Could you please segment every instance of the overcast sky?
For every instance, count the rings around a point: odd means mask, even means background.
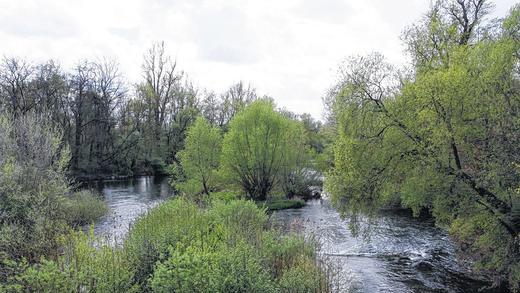
[[[322,112],[321,98],[334,81],[337,66],[345,57],[377,51],[383,53],[394,65],[406,62],[400,37],[402,30],[420,18],[430,5],[430,0],[260,0],[253,1],[221,0],[0,0],[0,55],[22,57],[34,62],[50,59],[59,60],[64,67],[71,68],[79,59],[114,58],[120,63],[121,70],[129,81],[137,82],[141,75],[142,56],[154,41],[165,41],[168,53],[177,60],[179,66],[199,88],[222,92],[233,83],[242,80],[255,86],[259,93],[274,97],[278,105],[298,113],[309,112],[316,118],[321,118]],[[503,17],[516,1],[512,0],[497,0],[493,15]]]

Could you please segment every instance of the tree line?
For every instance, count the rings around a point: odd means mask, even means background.
[[[416,216],[422,213],[432,214],[438,225],[448,228],[454,240],[460,245],[462,257],[475,261],[475,269],[498,285],[506,283],[518,291],[520,282],[520,116],[520,6],[515,5],[504,19],[486,20],[493,5],[485,0],[435,1],[423,20],[405,30],[403,37],[411,63],[407,69],[396,69],[377,53],[349,58],[340,68],[340,79],[325,99],[328,112],[328,122],[338,130],[333,146],[334,159],[332,168],[327,175],[326,186],[336,204],[351,214],[354,221],[359,212],[371,214],[383,207],[394,206],[410,208]]]
[[[164,174],[169,163],[180,162],[177,153],[183,148],[187,130],[198,116],[203,116],[212,124],[225,131],[231,119],[246,106],[260,97],[254,88],[239,81],[222,94],[197,89],[173,59],[167,55],[164,43],[156,43],[145,53],[142,65],[142,79],[133,85],[124,79],[116,61],[108,59],[80,62],[70,70],[63,69],[56,60],[35,65],[20,58],[4,57],[0,65],[0,112],[15,120],[22,116],[33,115],[49,123],[61,133],[61,148],[69,148],[71,157],[67,167],[69,174],[76,178],[88,178],[118,175],[127,176],[149,174]],[[311,123],[318,123],[308,115],[302,117]]]

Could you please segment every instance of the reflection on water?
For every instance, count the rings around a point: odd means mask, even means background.
[[[302,225],[305,232],[315,234],[321,243],[321,253],[328,255],[333,262],[338,265],[343,292],[476,292],[486,284],[470,278],[467,271],[456,262],[454,246],[445,231],[435,227],[432,223],[419,220],[403,215],[385,215],[371,222],[371,235],[369,239],[353,236],[348,227],[348,221],[341,219],[338,213],[327,200],[309,201],[307,206],[301,209],[286,210],[275,212],[272,217],[274,221],[282,225],[286,225],[296,221]],[[482,292],[503,292],[498,290],[493,291],[487,290]]]
[[[109,208],[109,213],[102,218],[96,224],[94,229],[95,235],[105,236],[119,243],[126,234],[130,226],[134,220],[151,208],[155,206],[171,195],[171,190],[168,183],[168,178],[164,177],[159,177],[147,176],[123,180],[103,181],[91,182],[88,187],[97,189],[102,193]]]

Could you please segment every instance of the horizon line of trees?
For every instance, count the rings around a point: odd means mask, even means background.
[[[132,86],[125,80],[115,60],[81,61],[70,70],[64,70],[55,60],[34,65],[22,59],[4,57],[0,64],[0,112],[15,120],[26,115],[34,115],[47,122],[59,132],[62,139],[60,149],[70,149],[70,161],[67,168],[69,175],[75,178],[92,178],[119,175],[125,176],[136,175],[165,174],[168,164],[180,162],[177,153],[183,149],[187,130],[198,116],[203,116],[212,124],[226,132],[230,121],[240,110],[260,98],[254,88],[240,81],[221,94],[197,89],[186,75],[166,53],[164,42],[154,43],[145,54],[142,66],[143,79]],[[307,114],[299,115],[285,111],[288,116],[301,118],[316,134],[322,124]],[[315,147],[324,149],[317,141]]]

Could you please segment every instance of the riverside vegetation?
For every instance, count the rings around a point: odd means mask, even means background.
[[[13,122],[8,118],[3,118],[0,130],[3,151],[2,198],[1,262],[2,290],[8,292],[67,292],[76,291],[99,292],[329,292],[331,281],[327,266],[317,255],[316,242],[299,234],[284,234],[270,227],[266,211],[252,201],[238,199],[239,189],[228,189],[217,192],[210,175],[195,172],[203,170],[214,174],[212,155],[207,150],[217,150],[214,144],[221,134],[201,117],[188,132],[186,147],[180,156],[186,181],[180,181],[181,198],[171,200],[150,211],[135,223],[121,246],[114,247],[95,235],[74,228],[91,222],[101,215],[106,208],[101,200],[86,191],[73,192],[67,183],[63,169],[68,160],[66,148],[60,151],[60,139],[53,130],[29,114]],[[290,121],[272,109],[272,102],[259,100],[243,111],[247,114],[259,109],[281,121]],[[281,187],[280,173],[270,174],[272,189]],[[208,164],[206,168],[192,167],[186,163]],[[244,197],[252,198],[244,187]],[[260,129],[270,129],[260,122]],[[32,185],[24,182],[30,177]]]
[[[200,115],[187,130],[184,149],[177,154],[179,163],[173,162],[169,167],[173,184],[181,198],[169,201],[150,211],[134,224],[121,246],[115,246],[83,229],[105,213],[106,207],[102,199],[87,190],[76,191],[66,175],[76,174],[70,168],[74,160],[61,128],[48,119],[47,113],[31,109],[21,113],[16,108],[3,107],[0,119],[0,167],[1,219],[0,240],[0,290],[8,292],[290,292],[329,292],[331,281],[328,266],[317,255],[316,242],[299,234],[284,234],[270,226],[265,208],[247,199],[258,200],[291,197],[301,191],[304,196],[310,179],[301,172],[312,164],[314,155],[301,120],[276,110],[272,99],[264,98],[252,101],[232,118],[226,131]],[[241,144],[232,144],[231,140],[238,140],[242,137]],[[285,132],[286,126],[298,131]],[[294,200],[300,207],[303,201]]]
[[[270,226],[265,210],[304,205],[303,199],[312,196],[311,186],[320,185],[319,172],[326,173],[325,187],[336,207],[350,217],[352,229],[357,232],[357,215],[374,215],[382,209],[397,207],[434,217],[437,225],[448,229],[459,248],[460,257],[473,263],[474,271],[497,286],[505,284],[513,291],[520,291],[520,151],[520,88],[520,6],[514,6],[502,20],[485,20],[493,5],[486,0],[442,0],[434,2],[426,16],[402,35],[413,64],[408,68],[394,69],[379,53],[351,58],[340,66],[340,78],[324,99],[328,117],[324,125],[307,114],[298,115],[276,107],[272,97],[258,96],[255,89],[240,82],[221,94],[198,90],[168,56],[163,43],[153,44],[143,60],[143,80],[131,87],[124,81],[114,61],[81,62],[68,72],[52,61],[35,65],[20,59],[5,57],[0,67],[0,291],[13,292],[328,292],[333,288],[329,265],[317,255],[317,242],[300,234],[284,234]],[[161,204],[136,221],[121,246],[113,246],[84,229],[108,210],[101,198],[91,191],[78,191],[76,179],[104,176],[131,176],[144,174],[170,174],[172,185],[179,197]]]
[[[407,70],[398,70],[389,65],[380,54],[351,58],[340,68],[341,78],[326,100],[331,120],[337,127],[337,137],[334,143],[334,166],[327,174],[326,187],[337,206],[349,214],[355,224],[357,213],[372,214],[381,208],[398,206],[411,209],[416,216],[422,213],[431,214],[438,225],[448,229],[456,243],[460,244],[460,257],[473,260],[475,270],[498,285],[506,283],[514,290],[520,290],[520,92],[520,5],[515,5],[503,20],[489,21],[485,19],[493,5],[487,1],[437,1],[422,21],[406,29],[403,38],[412,61],[412,67]]]

